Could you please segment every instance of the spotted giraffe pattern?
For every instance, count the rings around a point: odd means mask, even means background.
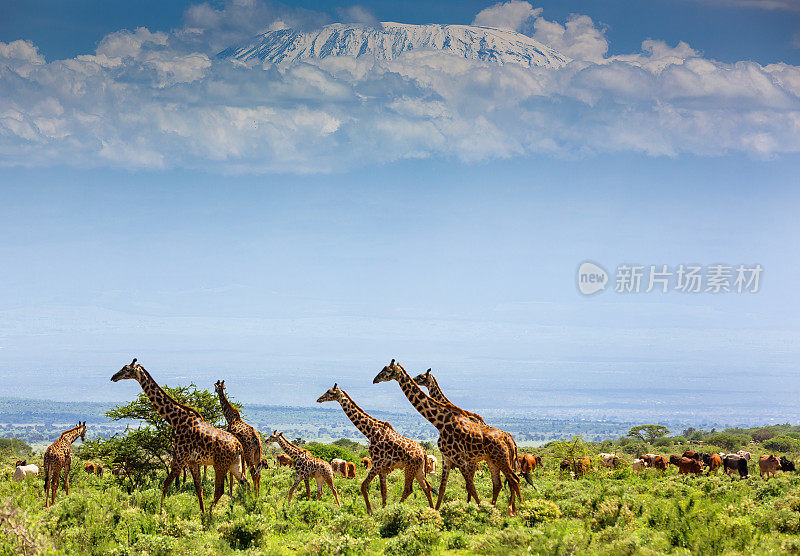
[[[353,424],[369,441],[368,451],[373,465],[361,486],[361,492],[364,498],[368,513],[373,514],[369,498],[368,487],[375,476],[379,476],[383,508],[387,503],[387,493],[386,478],[393,469],[403,469],[405,473],[405,485],[401,499],[401,503],[411,494],[413,482],[415,478],[426,495],[430,506],[433,507],[431,488],[425,475],[426,452],[418,443],[397,433],[389,423],[375,419],[357,405],[346,392],[335,385],[316,400],[320,403],[328,401],[337,401]]]
[[[437,401],[446,404],[454,405],[445,395],[439,386],[437,380],[431,373],[430,367],[425,373],[422,373],[413,379],[417,384],[428,389],[430,397]],[[510,433],[498,429],[512,456],[512,464],[515,471],[518,471],[517,452],[517,446],[513,437]],[[466,415],[473,419],[477,422],[486,425],[485,421],[479,414],[462,409]],[[467,502],[472,496],[468,493]]]
[[[334,473],[330,463],[314,456],[309,452],[291,443],[284,437],[282,432],[275,430],[266,442],[276,442],[293,461],[292,465],[296,473],[295,481],[289,491],[287,504],[291,504],[292,496],[300,481],[304,481],[308,499],[311,498],[309,479],[314,478],[317,483],[317,501],[322,497],[323,482],[328,485],[334,496],[337,505],[341,506],[336,488],[333,482]]]
[[[260,469],[257,473],[256,469],[262,458],[262,440],[257,430],[243,420],[239,411],[231,405],[226,396],[224,380],[218,380],[215,384],[215,390],[219,397],[224,416],[228,425],[228,431],[232,434],[241,442],[244,452],[244,460],[250,471],[256,497],[258,497],[260,489]],[[232,489],[232,479],[230,485]]]
[[[502,435],[502,431],[478,422],[458,407],[436,401],[422,391],[401,365],[392,360],[374,379],[373,383],[387,382],[395,379],[411,403],[423,416],[437,428],[440,434],[438,444],[443,456],[442,473],[436,508],[440,508],[445,492],[450,469],[454,466],[459,468],[465,480],[467,491],[475,501],[480,503],[473,479],[479,461],[486,461],[492,478],[493,490],[492,504],[495,504],[502,486],[500,476],[501,472],[506,478],[511,490],[509,509],[509,514],[514,515],[516,511],[516,498],[522,501],[519,478],[515,472],[511,452]]]
[[[79,436],[84,442],[87,424],[79,422],[76,426],[63,432],[56,441],[47,448],[44,455],[43,469],[44,475],[45,507],[55,503],[55,497],[58,487],[61,470],[64,469],[64,486],[65,494],[69,496],[69,474],[73,455],[72,444]]]
[[[199,465],[213,465],[215,473],[215,493],[210,512],[223,493],[226,473],[231,472],[239,482],[249,488],[243,467],[243,448],[238,439],[232,434],[214,427],[205,421],[195,409],[179,403],[169,396],[155,381],[146,370],[133,359],[132,363],[125,366],[110,379],[114,382],[125,379],[133,379],[138,381],[154,408],[173,428],[173,451],[170,471],[163,486],[161,498],[161,509],[168,489],[184,467],[188,466],[193,477],[196,494],[198,498],[201,512],[205,512]]]

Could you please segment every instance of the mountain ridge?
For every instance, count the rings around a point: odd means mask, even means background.
[[[289,28],[273,30],[257,35],[245,43],[223,50],[217,56],[243,62],[261,61],[281,65],[285,65],[309,59],[323,59],[331,56],[372,57],[385,63],[415,50],[437,50],[470,59],[499,65],[514,64],[526,67],[561,67],[571,60],[553,49],[526,35],[509,30],[490,27],[436,24],[418,25],[390,22],[385,22],[375,26],[336,23],[327,25],[313,32],[304,32]]]

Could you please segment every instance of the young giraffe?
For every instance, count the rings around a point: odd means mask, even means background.
[[[447,398],[440,388],[436,379],[431,373],[431,367],[424,373],[422,373],[413,379],[417,384],[428,389],[430,397],[439,402],[456,406]],[[513,458],[512,463],[514,470],[517,471],[517,446],[515,441],[510,433],[498,429],[504,441],[507,445]],[[477,422],[486,425],[485,421],[479,414],[462,409],[466,415],[473,419]],[[471,495],[468,493],[467,501],[469,502]]]
[[[346,414],[354,425],[369,441],[369,451],[372,467],[361,486],[361,492],[365,501],[368,514],[373,514],[368,492],[369,485],[378,474],[380,483],[383,508],[387,503],[387,492],[386,477],[393,469],[405,469],[405,485],[401,499],[401,503],[411,494],[413,482],[415,478],[427,496],[429,504],[433,509],[431,489],[425,475],[426,452],[418,443],[397,433],[389,423],[378,420],[368,414],[355,403],[346,392],[335,385],[316,400],[320,403],[328,401],[338,401]]]
[[[45,507],[55,503],[55,496],[57,491],[61,470],[64,469],[64,489],[67,496],[69,495],[69,475],[73,452],[72,443],[79,437],[85,442],[86,424],[79,422],[76,426],[63,432],[58,439],[46,449],[44,456],[43,470],[44,476]],[[50,486],[51,492],[47,492]]]
[[[292,464],[296,472],[295,481],[289,492],[287,503],[291,504],[293,493],[302,479],[305,483],[308,500],[311,496],[309,479],[315,478],[317,483],[317,500],[321,499],[323,482],[327,484],[333,493],[337,505],[341,506],[336,488],[333,482],[333,471],[330,463],[314,456],[309,452],[291,443],[284,437],[282,432],[275,431],[265,442],[276,442],[293,460]],[[260,471],[262,463],[256,468]]]
[[[444,404],[433,399],[422,391],[401,365],[392,360],[374,379],[372,383],[378,383],[396,380],[406,396],[416,409],[440,431],[438,446],[443,455],[442,476],[436,507],[438,509],[442,503],[451,466],[458,467],[464,477],[467,490],[478,504],[479,500],[473,478],[477,465],[481,461],[486,461],[492,477],[493,491],[492,505],[496,503],[501,487],[500,473],[504,474],[511,489],[509,511],[510,516],[516,513],[515,497],[522,501],[519,478],[514,471],[511,453],[499,430],[477,422],[462,410],[451,404]]]
[[[244,451],[244,458],[254,484],[255,497],[258,497],[260,489],[260,471],[256,473],[256,467],[261,460],[262,450],[262,442],[261,437],[257,431],[243,420],[239,411],[229,403],[224,392],[225,388],[224,380],[218,380],[215,384],[215,390],[218,394],[225,418],[228,424],[228,431],[234,435],[242,444]],[[229,493],[232,488],[233,478],[229,484]]]
[[[133,359],[132,363],[125,366],[110,379],[114,382],[125,379],[134,379],[138,382],[156,410],[173,428],[173,451],[170,471],[163,485],[160,508],[162,508],[167,489],[187,464],[193,477],[196,494],[198,498],[201,512],[205,512],[199,466],[213,464],[215,472],[215,493],[210,512],[223,493],[226,474],[230,471],[237,479],[249,489],[249,484],[244,474],[242,445],[233,434],[219,429],[207,423],[195,409],[176,402],[155,382],[147,371]]]

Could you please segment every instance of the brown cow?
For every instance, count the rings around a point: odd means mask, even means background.
[[[663,475],[667,468],[668,463],[666,459],[662,456],[656,456],[653,460],[653,464],[652,466],[656,469],[661,470]]]
[[[709,467],[709,475],[713,471],[715,471],[722,466],[722,461],[721,457],[717,454],[703,454],[703,462],[705,466]]]
[[[103,473],[103,469],[102,465],[97,464],[90,462],[86,462],[84,465],[85,472],[88,474],[95,474],[102,477]]]
[[[278,454],[276,458],[278,466],[292,466],[293,462],[292,458],[285,454]]]
[[[370,458],[364,457],[361,460],[362,467],[365,469],[367,469],[371,466],[371,462]]]
[[[760,474],[763,478],[766,473],[766,480],[770,479],[770,475],[775,476],[777,471],[781,469],[780,460],[772,454],[768,456],[764,455],[760,457],[758,461]]]
[[[682,454],[682,457],[694,459],[700,461],[701,457],[699,453],[695,451],[687,450]]]
[[[574,478],[580,478],[591,470],[591,458],[587,456],[578,460],[564,459],[560,464],[560,474],[566,470],[570,470]]]
[[[270,467],[267,459],[265,458],[261,458],[261,462],[260,463],[261,469],[270,469]]]
[[[519,454],[517,457],[517,469],[523,476],[528,484],[533,485],[532,480],[530,475],[531,471],[534,471],[538,465],[541,465],[541,460],[540,456],[535,456],[532,454]]]
[[[680,457],[677,461],[677,465],[679,469],[679,474],[690,474],[690,473],[699,475],[702,471],[702,467],[700,463],[697,459],[686,457]]]
[[[354,463],[350,461],[346,462],[346,478],[353,479],[357,478],[356,477],[356,467]]]

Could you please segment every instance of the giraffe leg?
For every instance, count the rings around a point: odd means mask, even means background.
[[[305,484],[307,496],[307,500],[311,500],[310,482],[308,478],[307,478],[303,481],[305,481]]]
[[[51,481],[51,500],[50,505],[54,504],[60,475],[60,468],[56,468],[53,469]]]
[[[367,476],[361,485],[361,492],[366,504],[367,512],[370,515],[372,515],[372,509],[369,498],[368,488],[370,484],[377,474],[377,472],[373,466],[369,471]]]
[[[322,496],[323,490],[323,485],[325,482],[325,478],[324,480],[322,476],[318,476],[315,478],[317,485],[317,495],[316,500],[320,500]]]
[[[71,465],[67,464],[64,469],[65,469],[64,476],[64,487],[65,493],[68,497],[69,493],[69,480],[70,466]]]
[[[519,499],[520,503],[522,503],[522,497],[520,487],[520,480],[518,475],[506,464],[500,468],[501,471],[505,476],[509,485],[510,495],[510,503],[508,511],[509,515],[516,515],[516,506],[515,497]]]
[[[254,489],[256,499],[259,497],[260,487],[260,471],[256,472],[255,464],[249,466],[251,478],[254,484]]]
[[[387,472],[383,471],[379,473],[380,488],[382,501],[382,507],[386,508],[388,496],[387,485]]]
[[[474,477],[478,469],[479,464],[476,462],[466,463],[466,467],[462,468],[462,474],[464,469],[466,469],[470,476],[473,477],[473,483],[474,481]],[[469,503],[472,498],[472,494],[467,487],[467,503]],[[476,498],[476,503],[479,503],[477,499]]]
[[[225,479],[228,473],[227,468],[218,469],[215,465],[214,469],[215,473],[215,490],[214,499],[210,507],[210,513],[213,513],[213,508],[224,493],[224,487]]]
[[[163,486],[160,504],[160,508],[159,512],[163,511],[163,504],[167,491],[172,483],[179,475],[184,465],[180,465],[173,461],[171,470],[167,477]],[[201,502],[201,512],[204,512],[202,505],[202,499]]]
[[[326,476],[324,480],[328,485],[332,492],[335,500],[337,504],[337,506],[342,507],[338,496],[338,492],[334,484],[332,476]],[[321,486],[320,491],[321,493]]]
[[[233,498],[232,492],[232,488],[234,480],[234,476],[232,471],[229,474],[229,497]],[[223,486],[223,491],[224,489],[224,484]]]
[[[498,467],[490,462],[489,466],[490,474],[492,482],[492,500],[491,504],[495,505],[500,492],[502,489],[502,483],[500,475],[500,471]]]
[[[436,504],[434,509],[439,509],[442,503],[444,496],[449,476],[450,468],[450,463],[449,459],[443,458],[442,473],[441,475],[439,491]]]
[[[292,504],[291,503],[292,497],[294,492],[301,480],[301,478],[299,474],[298,474],[294,483],[292,487],[290,488],[288,496],[288,505]],[[306,484],[308,485],[308,483],[306,480]]]
[[[195,463],[188,466],[193,479],[196,495],[199,501],[201,513],[204,513],[204,506],[203,493],[202,486],[200,478],[200,472],[199,465]]]
[[[400,503],[404,502],[406,498],[410,495],[412,491],[412,487],[415,476],[417,473],[417,467],[413,466],[415,465],[410,463],[404,468],[404,477],[405,481],[403,493],[400,500]]]
[[[462,474],[464,478],[466,484],[466,488],[468,492],[472,497],[475,500],[476,504],[480,504],[480,502],[474,482],[474,472],[471,472],[474,468],[468,465],[460,468]]]
[[[428,500],[430,508],[434,508],[434,504],[432,498],[432,489],[430,484],[427,479],[425,472],[424,466],[417,470],[416,479],[426,496]]]

